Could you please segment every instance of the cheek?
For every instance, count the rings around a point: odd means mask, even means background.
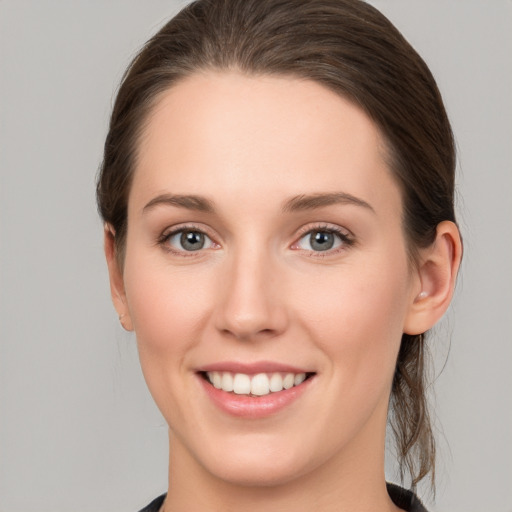
[[[328,354],[332,364],[332,370],[344,383],[350,381],[351,386],[343,386],[355,393],[369,387],[379,388],[390,385],[401,340],[407,308],[408,286],[407,263],[401,264],[372,264],[340,269],[323,282],[317,282],[315,288],[317,292],[307,301],[307,305],[300,314],[322,352]]]
[[[125,283],[128,303],[136,336],[141,368],[149,390],[156,404],[169,424],[180,424],[187,421],[187,407],[183,408],[183,403],[189,403],[192,397],[188,396],[192,376],[190,360],[200,342],[202,332],[209,316],[208,309],[214,301],[212,287],[196,273],[176,272],[168,267],[162,268],[161,263],[146,261],[144,265],[138,264],[125,267]]]
[[[200,334],[209,316],[209,309],[213,303],[215,295],[211,281],[204,278],[200,273],[182,268],[177,270],[165,265],[162,261],[149,261],[132,253],[125,266],[125,285],[127,300],[137,338],[141,363],[148,385],[152,388],[160,380],[177,377],[185,371],[184,360],[189,352],[200,340]],[[174,367],[175,372],[169,372],[169,367]]]

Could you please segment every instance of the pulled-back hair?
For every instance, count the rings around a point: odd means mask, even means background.
[[[126,240],[128,196],[137,160],[138,141],[147,119],[160,94],[181,80],[199,71],[235,70],[250,75],[283,75],[313,80],[358,105],[377,125],[386,143],[389,167],[401,190],[403,207],[403,227],[411,264],[415,265],[418,249],[433,244],[437,225],[444,220],[455,221],[454,194],[455,153],[452,131],[435,81],[425,63],[387,18],[374,8],[360,0],[199,0],[187,6],[147,42],[125,73],[114,105],[97,186],[97,199],[101,217],[113,228],[117,258],[122,267]],[[389,419],[395,437],[402,478],[408,471],[413,486],[435,469],[435,446],[425,392],[425,335],[403,335],[392,386]]]

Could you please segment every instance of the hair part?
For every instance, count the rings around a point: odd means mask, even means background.
[[[97,198],[100,215],[113,231],[118,262],[122,269],[126,242],[128,197],[137,163],[137,150],[147,120],[160,95],[181,80],[197,72],[235,70],[250,75],[279,75],[313,80],[358,105],[377,125],[386,143],[389,168],[401,190],[403,207],[403,227],[411,262],[416,262],[418,249],[433,244],[437,225],[444,220],[455,221],[454,197],[455,150],[452,132],[439,91],[427,65],[385,16],[361,0],[200,0],[187,6],[146,43],[124,74],[113,110],[97,184]],[[426,475],[435,473],[435,446],[425,392],[425,335],[403,334],[392,386],[389,420],[395,436],[402,477],[409,472],[413,488]]]

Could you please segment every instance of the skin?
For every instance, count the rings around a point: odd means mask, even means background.
[[[392,378],[402,333],[426,332],[442,315],[450,302],[460,257],[460,241],[456,227],[448,221],[440,224],[434,246],[421,251],[417,266],[410,266],[401,221],[402,202],[399,189],[385,162],[385,148],[376,125],[356,106],[314,82],[291,78],[249,77],[234,72],[194,74],[162,94],[151,114],[140,144],[139,158],[129,198],[126,254],[122,270],[116,263],[112,229],[106,225],[105,243],[113,300],[124,327],[136,333],[142,368],[150,391],[168,423],[170,443],[170,478],[165,510],[295,510],[398,511],[385,490],[384,459],[385,426]],[[277,361],[316,373],[305,391],[295,402],[272,416],[253,420],[230,416],[213,405],[199,383],[197,371],[202,365],[223,361]],[[179,244],[179,236],[164,240],[164,235],[181,228],[204,232],[209,238],[204,250],[186,252]],[[356,198],[305,208],[290,208],[290,201],[300,195],[341,194]],[[169,203],[147,204],[166,194],[198,196],[207,200],[212,212]],[[329,251],[313,251],[308,232],[338,230],[343,234]]]

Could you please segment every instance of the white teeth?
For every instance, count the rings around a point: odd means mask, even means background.
[[[244,374],[237,373],[234,377],[233,382],[233,390],[235,394],[249,394],[251,391],[251,379],[248,375]]]
[[[294,384],[294,374],[289,373],[288,375],[287,373],[283,380],[283,388],[286,389],[290,389]]]
[[[220,389],[222,388],[222,375],[218,372],[213,372],[212,377],[210,377],[210,379],[212,382],[215,388]]]
[[[300,384],[305,380],[306,376],[306,374],[304,373],[299,373],[301,374],[296,374],[294,377],[294,385],[296,386]]]
[[[270,391],[275,392],[282,391],[283,389],[283,379],[280,373],[275,373],[271,376],[270,380],[270,384],[269,385]]]
[[[221,383],[221,389],[227,392],[229,392],[233,391],[233,378],[232,374],[227,372],[223,372],[222,374]]]
[[[251,382],[251,394],[261,396],[269,394],[270,390],[270,385],[268,376],[264,373],[258,374],[252,377]]]
[[[244,395],[264,396],[272,392],[277,392],[289,389],[302,383],[306,378],[306,373],[301,373],[297,374],[289,373],[285,374],[277,373],[270,374],[262,373],[251,376],[246,374],[239,373],[233,374],[229,372],[221,372],[216,371],[212,372],[207,372],[208,379],[213,386],[226,392],[234,392],[235,394]]]

